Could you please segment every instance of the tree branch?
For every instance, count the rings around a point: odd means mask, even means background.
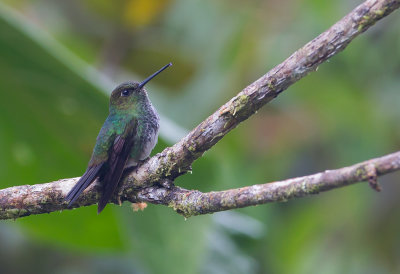
[[[147,190],[148,197],[158,197],[159,193],[168,190],[168,183],[163,186],[159,186],[160,182],[172,182],[177,177],[190,171],[192,163],[201,156],[241,122],[248,118],[264,105],[276,97],[291,85],[311,72],[316,70],[319,65],[341,51],[357,36],[366,30],[376,22],[388,15],[400,6],[400,0],[367,0],[356,8],[330,28],[290,56],[290,57],[243,90],[204,121],[179,142],[173,146],[166,149],[143,163],[124,177],[120,193],[122,201],[126,200],[135,201],[134,196],[140,201],[145,201],[139,195]],[[79,178],[59,180],[55,182],[30,186],[18,186],[0,190],[0,219],[7,219],[14,218],[66,209],[66,205],[63,201],[64,196]],[[213,212],[217,211],[210,202],[208,208],[202,199],[213,197],[214,193],[189,192],[190,200],[178,195],[174,196],[172,191],[180,190],[188,194],[186,190],[171,186],[167,196],[177,199],[164,204],[173,206],[187,216],[197,214],[196,207],[205,206],[202,212]],[[241,201],[246,196],[240,193],[243,189],[218,192],[221,201],[232,201],[222,206],[221,210],[245,206]],[[91,186],[78,200],[74,207],[90,205],[96,203],[98,199],[98,191],[97,186]],[[276,195],[275,191],[268,194],[261,191],[266,190],[258,186],[245,188],[249,195],[257,189],[265,196]],[[298,196],[289,196],[282,192],[281,198],[276,197],[276,201]],[[398,169],[398,159],[391,164],[396,167],[386,172],[390,172]],[[328,190],[320,184],[317,190]],[[296,185],[298,179],[291,179],[285,182],[291,181]],[[249,196],[249,205],[255,204]],[[180,198],[185,207],[179,206]],[[335,183],[340,184],[340,175]],[[233,195],[230,200],[225,195]],[[200,193],[199,196],[190,193]],[[157,199],[152,202],[159,203]]]
[[[377,181],[377,177],[400,169],[400,151],[382,157],[369,160],[361,163],[335,170],[329,170],[304,177],[292,178],[287,180],[215,192],[202,193],[196,190],[187,190],[176,186],[162,189],[151,187],[143,189],[139,191],[133,201],[137,200],[166,205],[172,207],[180,214],[186,217],[223,211],[233,209],[275,202],[280,202],[295,198],[308,196],[333,189],[364,181],[368,181],[373,189],[380,191]]]

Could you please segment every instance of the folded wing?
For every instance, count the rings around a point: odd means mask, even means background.
[[[131,150],[134,145],[134,137],[136,133],[136,122],[132,121],[130,125],[126,127],[124,133],[116,137],[112,148],[110,152],[109,157],[107,164],[107,170],[101,180],[103,187],[102,196],[99,201],[98,206],[98,214],[104,209],[114,192],[117,187],[123,173],[124,168],[129,157]]]

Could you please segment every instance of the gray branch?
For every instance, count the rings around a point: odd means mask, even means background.
[[[172,207],[180,214],[186,217],[257,205],[275,202],[280,202],[295,198],[304,197],[363,181],[367,181],[374,190],[381,191],[377,181],[377,177],[400,169],[400,151],[395,153],[378,158],[369,160],[355,165],[335,170],[329,170],[319,173],[303,177],[293,178],[287,180],[215,192],[204,193],[194,190],[188,190],[178,187],[164,188],[163,190],[150,187],[142,190],[137,194],[136,199],[138,200],[162,204]]]
[[[291,85],[311,72],[316,70],[320,64],[341,51],[356,37],[378,21],[400,7],[400,0],[367,0],[327,30],[298,50],[287,59],[250,85],[216,111],[179,142],[141,164],[138,168],[124,176],[118,199],[116,197],[113,202],[128,200],[132,202],[147,201],[171,206],[186,216],[213,212],[302,196],[368,179],[356,173],[364,170],[372,173],[370,183],[377,189],[376,177],[382,174],[399,170],[399,152],[373,160],[371,165],[364,166],[366,162],[362,163],[360,167],[355,166],[335,171],[331,171],[305,177],[287,180],[282,182],[219,192],[203,193],[187,190],[173,186],[172,181],[191,170],[191,164],[240,123],[245,120]],[[66,204],[63,199],[73,185],[80,178],[71,178],[44,184],[18,186],[0,190],[0,219],[9,219],[66,209]],[[95,185],[86,190],[74,206],[77,207],[95,204],[99,196],[99,188]],[[354,173],[347,171],[355,168]],[[386,165],[386,169],[379,168]]]

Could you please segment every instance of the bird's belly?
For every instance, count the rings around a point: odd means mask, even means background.
[[[135,141],[134,146],[131,151],[131,155],[126,164],[125,167],[126,168],[137,166],[138,162],[147,158],[155,146],[157,142],[158,136],[158,127],[151,127],[151,125],[148,125],[143,128],[143,132],[139,133]]]

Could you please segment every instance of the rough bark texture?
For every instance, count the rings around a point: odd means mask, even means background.
[[[144,201],[158,202],[172,207],[179,213],[186,217],[196,215],[212,213],[220,211],[257,205],[274,202],[279,202],[286,201],[293,198],[303,197],[360,182],[364,181],[373,182],[371,186],[374,190],[381,191],[377,182],[377,176],[392,172],[396,170],[400,170],[400,151],[380,158],[373,159],[351,166],[335,170],[329,170],[312,175],[290,179],[282,181],[250,186],[241,188],[215,192],[204,193],[194,190],[189,191],[178,187],[167,189],[163,192],[158,192],[143,190],[138,193],[138,197]],[[157,193],[159,196],[148,197],[148,193]]]
[[[223,210],[257,204],[251,195],[261,197],[277,197],[273,200],[267,199],[262,203],[282,200],[294,197],[303,196],[307,193],[315,193],[314,186],[308,185],[312,188],[296,188],[299,192],[265,192],[264,185],[213,193],[192,192],[169,185],[177,177],[190,171],[192,163],[201,156],[241,122],[248,118],[264,105],[275,98],[292,84],[316,69],[322,63],[345,48],[355,37],[366,30],[376,22],[391,13],[400,6],[400,0],[367,0],[326,31],[297,51],[287,59],[239,93],[204,121],[179,142],[141,164],[138,168],[125,176],[120,190],[121,200],[140,201],[147,201],[170,205],[186,216]],[[0,190],[0,219],[7,219],[14,218],[66,209],[66,203],[63,203],[63,198],[79,178],[59,180],[55,182],[30,186],[19,186]],[[356,177],[340,173],[333,181],[321,181],[322,185],[318,185],[318,191],[346,185],[343,180],[349,183],[361,180],[365,177]],[[74,206],[78,207],[95,204],[98,198],[98,192],[95,185],[86,191]],[[381,174],[398,170],[398,158],[395,158],[388,169],[381,173],[377,170],[377,175]],[[284,182],[291,182],[288,187],[293,187],[300,182],[296,178]],[[208,208],[204,202],[208,200],[221,202],[210,202]],[[374,180],[370,180],[371,186],[377,186]],[[158,197],[165,194],[164,200]],[[281,193],[281,198],[275,195]],[[169,202],[165,203],[166,198]]]
[[[176,186],[165,180],[162,185],[155,185],[142,188],[132,195],[120,197],[134,203],[147,202],[169,206],[185,217],[191,216],[268,203],[286,201],[293,198],[302,197],[364,181],[370,182],[372,188],[379,191],[377,183],[377,177],[400,169],[400,151],[382,157],[373,159],[351,166],[335,170],[328,170],[317,174],[264,184],[256,185],[223,191],[203,193],[196,190],[188,190]],[[62,210],[66,208],[64,201],[65,194],[76,182],[80,178],[72,178],[44,184],[11,187],[0,191],[0,205],[2,209],[0,213],[0,219],[11,219],[36,214],[47,213],[58,210]],[[96,191],[90,190],[85,193],[85,197],[80,201],[79,206],[84,206],[96,203],[98,196]]]

